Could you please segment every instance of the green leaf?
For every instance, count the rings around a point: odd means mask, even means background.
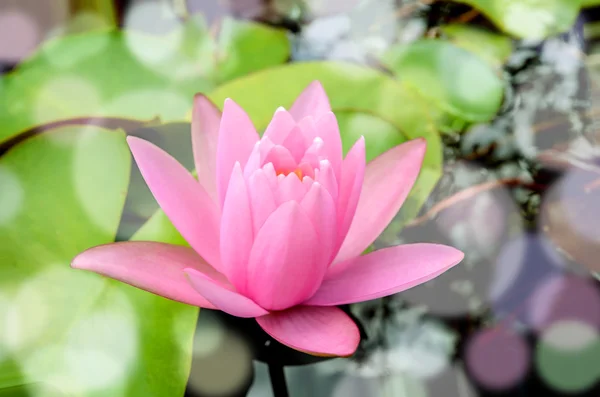
[[[491,67],[477,56],[450,43],[438,40],[421,40],[410,44],[397,46],[389,50],[384,56],[383,62],[407,88],[415,91],[428,102],[430,106],[435,106],[455,120],[469,122],[481,122],[488,121],[494,117],[500,108],[503,98],[503,83]]]
[[[119,117],[147,120],[159,117],[164,121],[183,120],[191,106],[194,94],[211,90],[216,84],[240,75],[285,62],[289,56],[289,43],[285,32],[250,22],[226,21],[217,45],[203,21],[192,19],[179,29],[164,37],[156,37],[132,31],[105,31],[68,36],[50,42],[13,72],[0,79],[0,121],[0,143],[34,126],[74,117]],[[248,55],[260,53],[260,57]]]
[[[77,19],[78,26],[74,26],[71,23],[71,28],[77,28],[81,31],[89,29],[90,26],[115,27],[118,25],[116,16],[117,12],[115,8],[115,2],[111,0],[71,0],[70,10],[74,15],[73,19]],[[87,29],[83,22],[88,22]]]
[[[460,24],[445,25],[440,27],[441,32],[455,45],[473,53],[479,56],[491,65],[496,69],[500,69],[512,52],[512,42],[510,38],[481,28]]]
[[[268,66],[282,64],[290,55],[290,43],[285,31],[277,31],[263,24],[256,24],[241,22],[231,19],[225,19],[222,23],[217,52],[217,64],[214,69],[218,71],[217,79],[220,83],[263,69]]]
[[[453,0],[457,2],[468,4],[482,12],[500,28],[510,34],[518,37],[530,39],[541,39],[567,31],[574,25],[583,0]]]
[[[581,4],[582,8],[588,8],[594,7],[600,5],[600,0],[581,0]]]
[[[174,302],[93,273],[69,268],[69,263],[75,255],[90,247],[114,241],[128,186],[131,158],[122,133],[91,126],[83,127],[68,126],[34,136],[15,146],[0,158],[0,255],[0,353],[5,352],[7,356],[0,356],[0,388],[20,386],[28,389],[42,385],[62,391],[56,395],[108,397],[149,396],[182,396],[188,376],[197,309]]]

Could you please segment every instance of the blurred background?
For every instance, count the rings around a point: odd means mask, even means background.
[[[372,397],[600,396],[600,101],[600,0],[0,0],[0,396],[188,397],[273,396],[267,366],[284,366],[291,397]],[[159,210],[130,157],[123,135],[137,135],[157,144],[193,169],[189,132],[193,94],[205,93],[219,108],[229,96],[246,108],[257,127],[263,130],[277,106],[288,106],[312,79],[323,82],[341,127],[345,151],[361,135],[365,135],[369,160],[402,141],[425,136],[429,147],[421,175],[404,208],[373,248],[409,242],[438,242],[459,247],[467,255],[460,265],[432,281],[395,296],[346,307],[364,333],[359,351],[350,359],[319,359],[288,350],[263,334],[253,322],[179,304],[86,272],[71,271],[68,264],[78,252],[95,245],[136,238],[185,244]]]

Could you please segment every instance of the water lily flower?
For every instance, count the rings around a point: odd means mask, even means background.
[[[344,158],[338,125],[323,87],[314,81],[299,96],[289,111],[279,107],[261,138],[244,110],[229,98],[225,101],[222,115],[204,96],[195,97],[192,127],[192,145],[197,173],[197,180],[172,157],[151,143],[129,136],[127,141],[142,174],[156,200],[190,247],[154,242],[121,242],[91,248],[73,259],[72,267],[90,270],[173,300],[209,309],[217,309],[238,317],[253,318],[274,339],[294,349],[317,355],[348,356],[356,350],[360,339],[357,325],[337,306],[383,297],[400,292],[436,277],[461,261],[464,255],[455,248],[436,244],[409,244],[386,248],[362,255],[398,212],[418,176],[427,144],[420,138],[392,148],[366,165],[364,137],[359,138]]]

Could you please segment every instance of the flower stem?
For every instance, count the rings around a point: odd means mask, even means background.
[[[273,392],[274,397],[289,397],[289,395],[285,377],[284,368],[283,366],[275,363],[268,364],[269,375]]]

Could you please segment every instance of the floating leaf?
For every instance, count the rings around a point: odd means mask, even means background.
[[[588,8],[594,7],[600,5],[600,0],[580,0],[582,8]]]
[[[32,58],[0,80],[2,102],[0,108],[0,142],[34,126],[59,120],[80,117],[120,117],[149,120],[158,117],[165,121],[182,120],[191,106],[194,93],[210,91],[216,83],[286,61],[289,56],[289,44],[284,31],[248,22],[226,21],[217,45],[201,21],[191,20],[179,30],[161,38],[127,30],[99,32],[69,36],[49,42]],[[262,54],[249,62],[248,54]]]
[[[463,0],[454,1],[468,4],[480,11],[507,33],[523,38],[534,39],[540,39],[567,31],[573,26],[580,9],[582,0]]]
[[[180,304],[89,272],[71,269],[69,264],[74,256],[89,247],[114,241],[127,190],[131,158],[122,133],[91,126],[84,127],[68,126],[34,136],[16,145],[0,158],[0,259],[0,352],[6,352],[8,360],[0,357],[0,388],[21,385],[32,393],[41,385],[52,387],[67,395],[120,397],[157,395],[176,396],[183,394],[189,371],[191,344],[197,312],[196,308]]]
[[[415,91],[427,101],[430,106],[435,106],[447,113],[455,120],[469,122],[481,122],[488,121],[494,117],[500,108],[503,98],[503,84],[492,68],[477,56],[450,43],[438,40],[421,40],[410,44],[394,47],[385,54],[383,61],[406,87]]]
[[[499,69],[509,57],[512,52],[512,43],[510,38],[481,28],[460,24],[445,25],[440,27],[441,32],[455,45],[473,53],[479,56],[495,68]]]

